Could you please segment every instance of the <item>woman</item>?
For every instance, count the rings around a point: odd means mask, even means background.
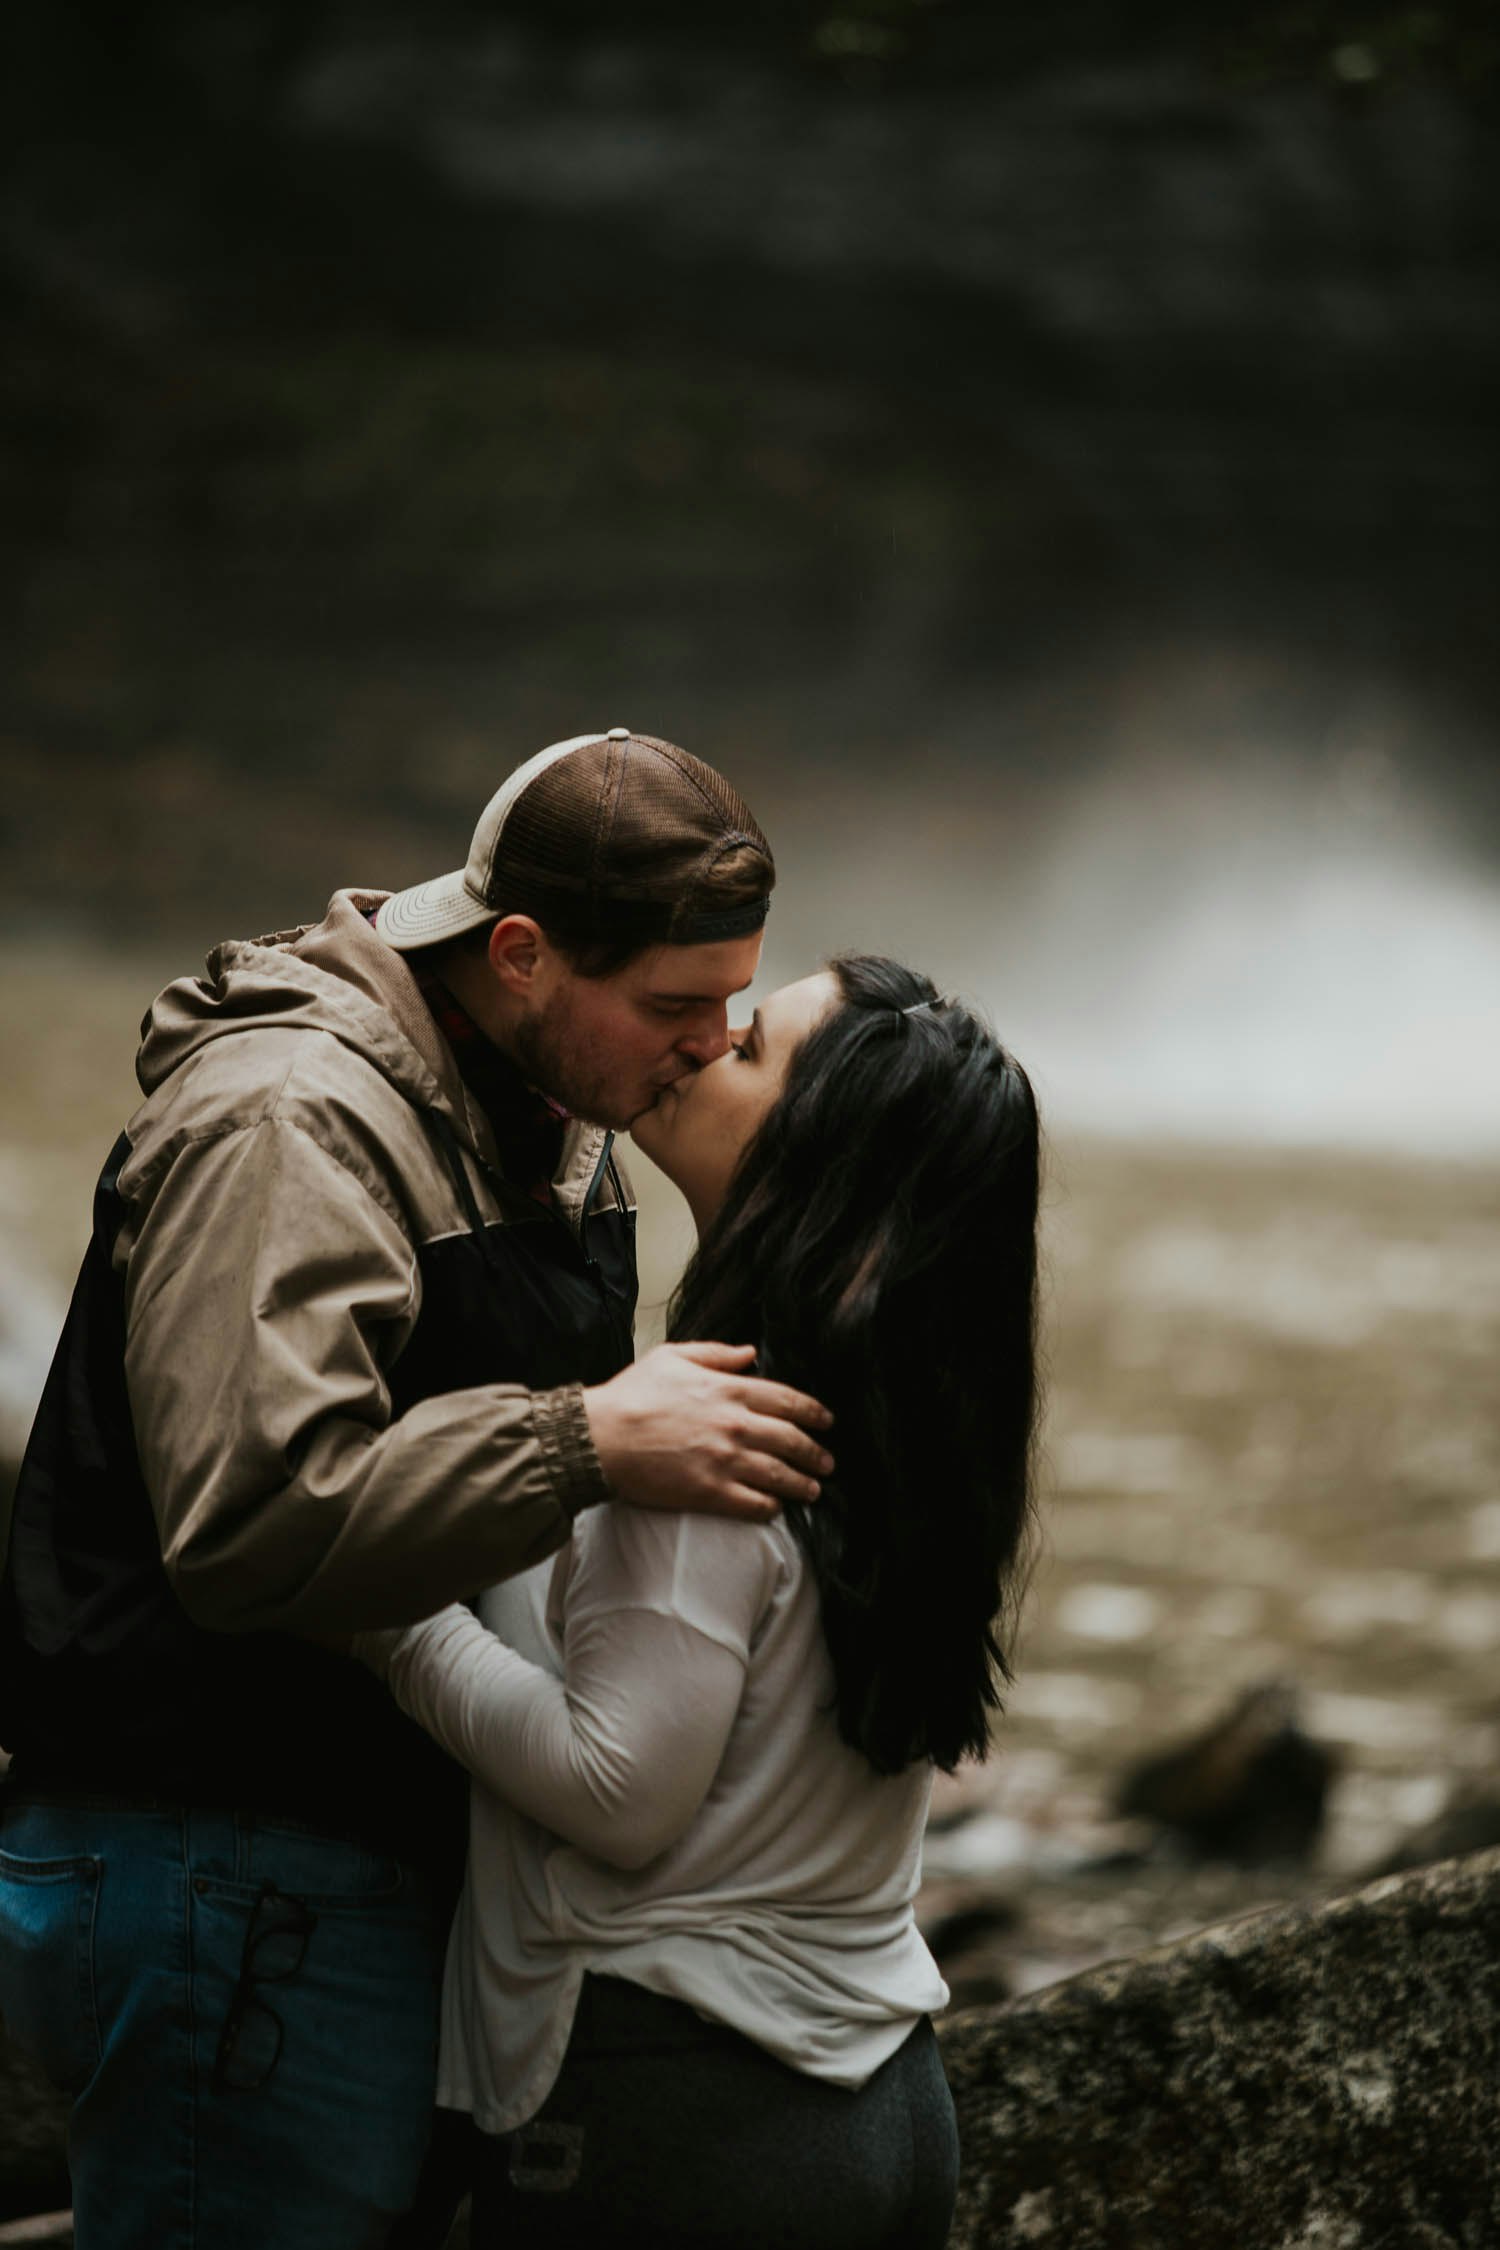
[[[472,2114],[483,2135],[473,2230],[479,2246],[776,2244],[856,2250],[944,2242],[957,2178],[953,2114],[928,2017],[948,1996],[912,1914],[932,1770],[984,1752],[1028,1515],[1033,1410],[1037,1124],[1027,1078],[974,1015],[892,961],[854,956],[774,995],[725,1057],[671,1089],[634,1130],[639,1145],[687,1195],[700,1241],[672,1308],[673,1337],[755,1342],[765,1366],[833,1407],[838,1465],[819,1502],[764,1525],[621,1508],[591,1511],[557,1560],[406,1633],[360,1637],[399,1699],[475,1776],[469,1870],[447,1962],[440,2100]]]

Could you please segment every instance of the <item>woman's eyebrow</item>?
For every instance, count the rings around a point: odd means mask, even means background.
[[[757,1007],[752,1014],[748,1044],[759,1047],[762,1043],[761,1018],[761,1010]]]

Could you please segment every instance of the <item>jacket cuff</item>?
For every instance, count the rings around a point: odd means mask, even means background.
[[[599,1461],[590,1430],[581,1383],[533,1394],[533,1416],[536,1433],[558,1502],[570,1522],[584,1508],[610,1500],[612,1492]]]

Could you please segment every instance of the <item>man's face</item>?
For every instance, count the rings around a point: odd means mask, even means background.
[[[553,953],[544,991],[511,1034],[510,1051],[528,1078],[577,1116],[621,1130],[655,1104],[664,1088],[728,1052],[728,1002],[751,983],[763,940],[758,933],[713,944],[657,947],[639,956],[612,977],[585,979]]]

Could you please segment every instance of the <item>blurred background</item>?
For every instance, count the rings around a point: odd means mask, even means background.
[[[508,767],[553,738],[620,723],[682,741],[743,787],[781,867],[765,986],[848,944],[898,952],[983,1003],[1034,1074],[1049,1120],[1047,1533],[1001,1755],[946,1795],[928,1862],[960,1972],[1022,1985],[1219,1908],[1361,1872],[1492,1789],[1500,1739],[1500,777],[1496,561],[1500,508],[1500,32],[1490,6],[1067,0],[1027,12],[956,0],[340,5],[334,0],[52,0],[12,22],[0,99],[0,552],[12,625],[0,654],[0,1458],[17,1458],[86,1231],[93,1172],[131,1104],[134,1026],[155,989],[221,939],[316,919],[336,885],[397,886],[461,863],[476,812]],[[1207,1846],[1184,1820],[1119,1821],[1119,1781],[1142,1753],[1215,1721],[1254,1690],[1213,1757],[1318,1818]],[[685,1232],[668,1192],[643,1180],[647,1308],[664,1300]]]

